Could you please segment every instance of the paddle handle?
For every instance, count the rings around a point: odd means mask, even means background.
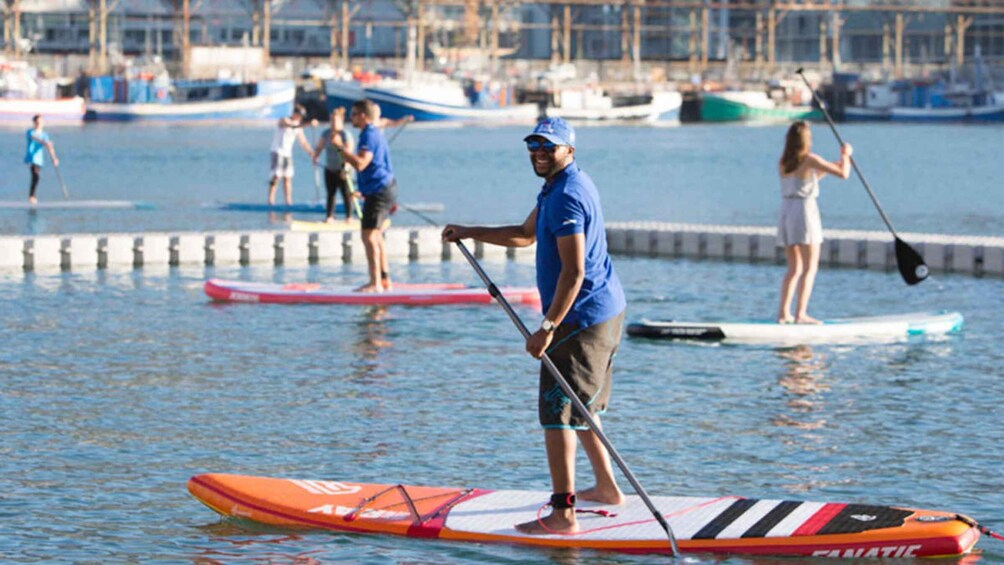
[[[872,189],[852,156],[851,155],[850,160],[853,169],[863,185],[885,224],[894,237],[898,239],[898,236],[895,230]],[[841,147],[845,144],[836,126],[823,101],[812,87],[805,76],[802,69],[800,67],[796,72],[802,79],[811,92],[813,97],[823,114],[824,118]]]
[[[644,502],[655,518],[667,534],[673,556],[677,556],[679,552],[675,537],[669,524],[655,506],[645,490],[591,415],[585,405],[578,397],[548,355],[544,353],[541,358],[542,362],[555,379],[564,393],[571,401],[576,410],[583,416],[589,427],[598,438],[631,484],[635,491]],[[462,241],[458,240],[455,243],[486,286],[490,295],[500,304],[525,339],[529,339],[532,334]]]

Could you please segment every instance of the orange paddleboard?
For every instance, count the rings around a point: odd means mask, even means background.
[[[548,513],[544,506],[551,493],[527,491],[470,489],[373,484],[325,480],[288,479],[205,473],[188,480],[189,493],[220,514],[277,526],[486,543],[505,543],[549,547],[563,547],[641,553],[670,553],[667,537],[644,503],[634,495],[619,507],[580,502],[579,534],[530,536],[517,532],[513,526]],[[953,513],[876,505],[756,499],[724,496],[712,498],[686,497],[652,497],[652,501],[670,524],[682,552],[859,558],[886,557],[956,556],[970,552],[981,533]]]

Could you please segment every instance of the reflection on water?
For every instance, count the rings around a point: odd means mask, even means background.
[[[389,317],[388,306],[376,305],[365,309],[356,325],[359,329],[358,338],[354,345],[355,358],[352,363],[354,379],[367,380],[380,376],[381,370],[380,356],[382,351],[393,346],[393,342],[388,339],[388,326],[386,322]]]
[[[827,365],[825,354],[815,353],[809,345],[801,345],[796,347],[777,350],[777,355],[784,360],[784,369],[777,383],[785,390],[789,397],[786,403],[790,413],[779,414],[771,421],[775,426],[790,427],[802,430],[818,430],[826,425],[826,419],[813,416],[822,409],[821,395],[831,389],[825,381]]]
[[[24,232],[31,235],[38,235],[46,232],[46,223],[44,219],[40,218],[37,209],[31,208],[27,210],[27,224]]]
[[[287,225],[291,223],[293,219],[292,213],[288,212],[282,213],[273,212],[269,212],[268,217],[268,223],[271,225]]]

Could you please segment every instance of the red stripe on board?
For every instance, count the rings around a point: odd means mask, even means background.
[[[805,536],[814,535],[832,519],[844,509],[847,505],[846,503],[826,503],[822,507],[790,535],[795,536]]]

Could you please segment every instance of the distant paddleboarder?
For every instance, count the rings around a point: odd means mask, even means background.
[[[30,175],[29,204],[37,204],[36,192],[40,176],[41,170],[44,164],[44,154],[43,149],[49,153],[54,166],[58,167],[59,162],[49,135],[44,130],[44,121],[42,115],[36,115],[32,117],[33,127],[26,132],[26,139],[27,145],[24,161],[29,167]]]
[[[560,118],[543,119],[524,140],[535,175],[545,179],[534,208],[521,225],[493,227],[447,225],[442,233],[443,240],[453,242],[468,238],[497,245],[523,247],[536,243],[537,283],[542,302],[543,322],[526,342],[526,352],[539,359],[545,351],[596,421],[607,408],[611,393],[613,359],[620,341],[626,304],[624,293],[608,252],[599,192],[590,177],[575,164],[575,135],[572,127]],[[526,534],[574,533],[579,530],[574,507],[577,498],[614,505],[623,503],[625,499],[614,478],[609,452],[543,364],[540,373],[538,408],[552,481],[551,513],[544,518],[517,525],[516,529]],[[582,443],[593,469],[596,482],[592,488],[575,491],[575,456],[578,440]]]
[[[818,180],[828,173],[847,180],[851,173],[851,156],[853,151],[850,144],[843,144],[839,161],[830,162],[811,152],[812,137],[808,122],[796,121],[787,131],[784,149],[779,163],[780,185],[782,199],[776,244],[785,248],[787,268],[781,287],[781,296],[777,319],[777,323],[798,323],[819,324],[819,320],[808,315],[807,310],[817,272],[823,235],[820,215],[817,203],[819,188]],[[798,293],[797,309],[794,317],[790,315],[791,304],[796,288]]]
[[[279,118],[270,148],[271,166],[271,175],[269,184],[268,199],[269,206],[274,205],[275,194],[279,180],[283,179],[285,201],[286,205],[292,205],[292,178],[294,174],[293,157],[293,145],[296,141],[312,158],[314,153],[303,132],[305,109],[301,106],[295,105],[290,117]]]
[[[342,154],[342,147],[349,153],[353,153],[355,149],[355,139],[351,132],[345,127],[345,108],[340,107],[333,110],[330,115],[330,128],[324,130],[318,143],[314,150],[313,161],[315,166],[323,152],[325,157],[324,168],[324,176],[326,188],[326,223],[334,223],[335,197],[336,192],[340,192],[345,206],[345,222],[350,223],[354,201],[354,190],[350,173],[345,159]],[[339,145],[335,144],[334,138],[338,138]]]

